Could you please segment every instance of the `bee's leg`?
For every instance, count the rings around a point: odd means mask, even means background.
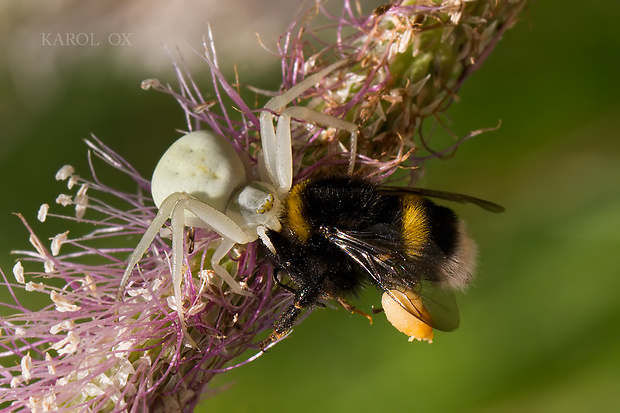
[[[288,335],[292,331],[294,324],[301,316],[302,310],[314,307],[320,295],[320,288],[322,284],[322,280],[300,289],[296,292],[293,304],[286,309],[279,320],[275,323],[274,330],[269,336],[259,344],[259,348],[264,351],[280,340]]]
[[[352,314],[354,313],[359,314],[365,316],[369,321],[371,325],[373,321],[371,315],[364,312],[351,305],[342,298],[340,296],[338,299],[337,297],[337,302],[341,305],[347,310],[351,312]]]
[[[292,330],[294,322],[300,317],[302,308],[296,300],[293,305],[289,306],[284,312],[281,317],[276,323],[272,332],[268,337],[259,344],[259,349],[263,352],[280,340],[287,336]]]

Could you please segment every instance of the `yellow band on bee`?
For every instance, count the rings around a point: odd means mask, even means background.
[[[304,210],[304,205],[301,198],[301,194],[305,189],[309,181],[307,180],[293,186],[284,204],[284,215],[286,218],[289,228],[294,235],[303,243],[307,242],[310,236],[311,229]]]
[[[405,195],[401,197],[402,207],[402,242],[406,252],[410,255],[418,255],[426,243],[428,239],[430,231],[424,205],[424,198],[414,195]]]

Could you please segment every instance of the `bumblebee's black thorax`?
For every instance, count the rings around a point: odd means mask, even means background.
[[[400,219],[398,198],[394,197],[382,197],[375,186],[365,181],[344,177],[325,177],[325,178],[306,180],[294,186],[284,204],[282,220],[283,224],[293,237],[297,238],[300,242],[305,243],[325,226],[351,231],[366,231],[374,226],[382,224],[393,225]]]

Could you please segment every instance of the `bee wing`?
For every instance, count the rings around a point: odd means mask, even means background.
[[[408,312],[425,323],[436,329],[444,331],[451,331],[457,328],[459,324],[459,313],[458,308],[453,290],[438,281],[435,275],[436,267],[433,263],[436,257],[432,255],[414,256],[398,253],[398,244],[389,240],[378,238],[376,234],[347,231],[332,229],[327,238],[350,257],[363,271],[369,275],[380,288],[386,292]],[[411,291],[421,298],[423,308],[411,301],[404,302],[393,294],[390,290]]]
[[[462,203],[471,203],[491,212],[498,213],[504,212],[505,208],[495,203],[471,196],[462,194],[422,188],[394,187],[381,187],[378,192],[388,195],[395,195],[412,194],[455,202]]]

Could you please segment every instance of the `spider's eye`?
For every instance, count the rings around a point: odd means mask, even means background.
[[[241,189],[238,193],[234,194],[226,213],[230,217],[243,227],[255,227],[259,225],[264,225],[276,215],[279,208],[279,201],[276,195],[275,189],[270,185],[263,182],[252,182]]]
[[[274,202],[274,197],[272,193],[269,193],[263,201],[263,206],[256,210],[257,215],[258,214],[263,214],[269,211],[273,208]]]

